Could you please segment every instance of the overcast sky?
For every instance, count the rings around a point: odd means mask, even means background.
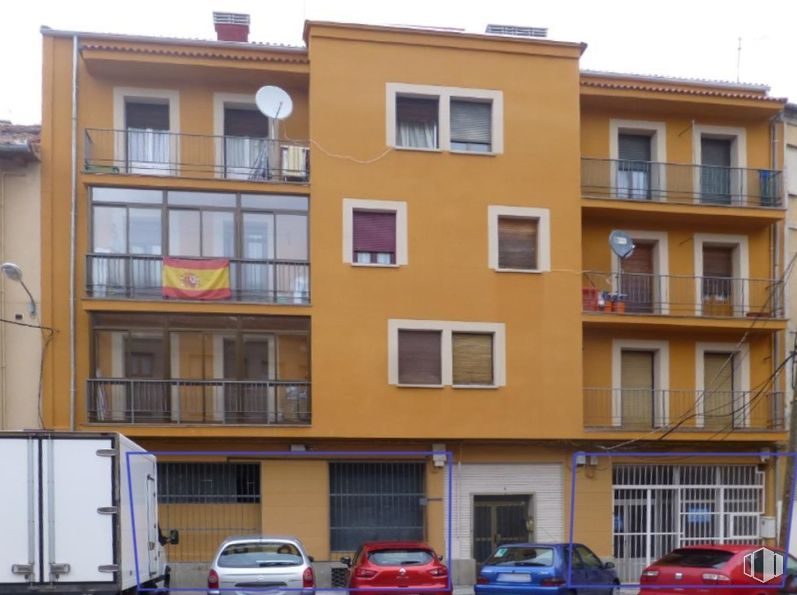
[[[788,43],[797,37],[797,0],[478,0],[131,0],[124,2],[109,0],[5,0],[0,6],[0,81],[0,118],[20,123],[40,122],[41,24],[58,29],[214,39],[212,12],[216,10],[250,13],[252,22],[250,40],[300,44],[304,19],[385,24],[429,25],[462,28],[470,32],[483,32],[487,23],[548,27],[551,39],[586,42],[588,46],[581,63],[581,68],[762,83],[772,86],[772,94],[797,101],[797,43]]]

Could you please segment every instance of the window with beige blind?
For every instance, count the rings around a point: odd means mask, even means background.
[[[735,420],[734,404],[737,399],[735,383],[736,354],[732,352],[705,352],[704,356],[704,389],[702,397],[703,411],[703,425],[707,428],[716,429],[736,427]]]
[[[504,323],[413,320],[390,319],[388,323],[388,381],[391,385],[468,388],[495,388],[506,385],[505,328]]]
[[[537,270],[538,234],[539,220],[531,218],[506,216],[498,216],[498,269]]]
[[[452,332],[452,377],[454,385],[493,385],[493,335],[485,333]]]
[[[398,379],[400,384],[413,385],[442,385],[441,344],[441,330],[398,330]]]

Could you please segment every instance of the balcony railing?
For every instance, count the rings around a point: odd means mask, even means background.
[[[87,403],[88,421],[92,423],[127,424],[210,424],[227,425],[231,424],[258,425],[310,425],[311,417],[310,383],[290,381],[254,381],[177,379],[167,380],[98,378],[88,380]]]
[[[166,131],[131,129],[123,130],[101,129],[85,129],[84,171],[96,173],[119,173],[182,177],[209,177],[266,182],[309,182],[309,144],[305,142],[234,136],[218,136],[176,133]]]
[[[615,273],[588,271],[583,273],[583,311],[588,312],[610,312],[626,314],[641,314],[738,318],[779,318],[783,316],[783,284],[781,280],[683,276],[634,273]]]
[[[155,300],[164,299],[162,290],[163,256],[116,254],[88,254],[86,258],[86,287],[88,296],[97,298]],[[310,302],[309,274],[310,264],[304,261],[230,259],[231,301],[295,304],[306,304]]]
[[[616,430],[647,430],[655,428],[668,428],[678,425],[679,430],[723,432],[737,430],[784,430],[785,393],[776,391],[715,391],[597,388],[584,388],[584,426],[590,428]]]
[[[604,198],[684,204],[719,205],[739,207],[782,207],[782,172],[774,170],[636,161],[605,159],[582,157],[582,195],[589,198]]]

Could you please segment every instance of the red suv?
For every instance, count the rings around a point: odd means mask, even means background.
[[[737,545],[718,545],[710,544],[687,546],[676,549],[644,569],[640,578],[641,589],[639,595],[775,595],[780,592],[794,593],[794,576],[797,572],[797,560],[790,556],[783,562],[783,572],[786,576],[786,588],[781,591],[784,580],[783,576],[774,577],[767,581],[758,580],[748,574],[762,574],[765,564],[762,557],[744,560],[747,555],[759,550],[764,546],[751,544]],[[783,557],[783,552],[776,549],[769,550]]]
[[[355,593],[359,595],[385,595],[385,588],[401,588],[401,595],[451,595],[448,570],[434,550],[426,544],[419,542],[386,541],[366,543],[360,548],[353,561],[349,558],[341,558],[341,562],[349,566],[349,589],[363,589]],[[374,592],[364,591],[371,588],[377,588]]]

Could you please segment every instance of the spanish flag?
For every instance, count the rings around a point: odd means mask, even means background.
[[[162,272],[162,295],[167,298],[209,300],[222,300],[231,298],[229,266],[229,259],[203,259],[199,260],[164,257]]]

